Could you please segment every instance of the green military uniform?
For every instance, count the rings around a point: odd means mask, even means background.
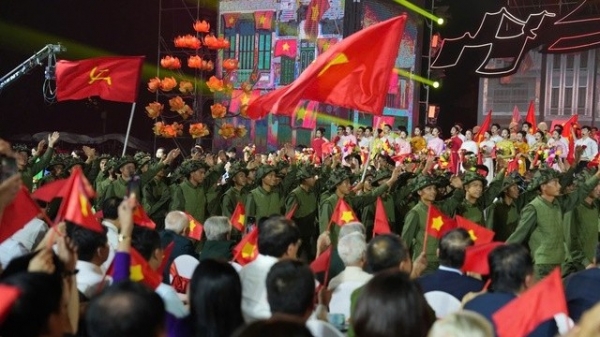
[[[251,190],[246,200],[246,216],[251,217],[255,217],[257,223],[262,218],[271,216],[277,214],[281,215],[284,210],[284,203],[283,196],[278,188],[274,188],[270,191],[266,191],[262,186],[262,179],[270,173],[275,171],[275,167],[268,165],[263,165],[257,170],[256,179],[259,185],[256,189]]]
[[[423,251],[427,222],[428,212],[429,206],[420,201],[406,214],[403,230],[401,236],[405,242],[414,260],[418,258],[419,254]],[[428,265],[425,272],[430,272],[436,270],[439,265],[439,260],[437,256],[438,243],[438,239],[428,234],[425,250]],[[444,213],[450,214],[464,198],[464,190],[459,190],[454,191],[452,196],[442,201],[436,202],[433,205]],[[428,186],[435,185],[436,181],[431,177],[423,175],[416,178],[414,183],[413,194]]]
[[[154,221],[157,226],[157,230],[161,230],[164,229],[164,223],[166,216],[169,211],[169,208],[171,197],[169,186],[165,183],[164,178],[159,179],[153,179],[146,184],[143,185],[143,202],[142,204],[149,217]]]
[[[507,204],[501,195],[486,211],[486,227],[492,229],[495,233],[494,241],[505,241],[513,233],[517,226],[519,221],[521,211],[525,204],[531,201],[530,192],[525,193],[521,193],[517,199],[513,200],[511,204]],[[517,183],[515,179],[509,176],[504,179],[503,185],[501,193]]]
[[[384,207],[390,228],[393,232],[397,232],[397,229],[395,225],[396,221],[395,208],[395,198],[396,190],[394,189],[385,193],[380,196]],[[368,205],[361,210],[361,221],[365,227],[367,239],[369,239],[373,236],[372,231],[373,233],[374,220],[376,209],[376,202]],[[371,182],[374,188],[378,187],[382,181],[387,180],[391,177],[391,172],[387,170],[380,170]]]
[[[38,186],[44,186],[44,185],[57,180],[65,178],[61,176],[56,176],[52,174],[52,170],[53,170],[54,166],[62,165],[64,168],[64,162],[58,157],[53,157],[46,169],[47,170],[51,172],[50,174],[48,174],[38,181]]]
[[[316,253],[314,245],[312,243],[316,230],[317,202],[317,197],[314,188],[306,191],[302,186],[298,186],[288,194],[285,200],[285,213],[288,214],[295,206],[295,210],[292,219],[299,228],[302,241],[302,245],[299,249],[298,256],[305,254],[308,261],[311,261]],[[308,167],[301,167],[296,174],[296,178],[301,181],[315,176],[315,173]]]
[[[33,179],[35,175],[36,175],[45,168],[46,168],[51,161],[54,154],[54,148],[49,147],[41,157],[36,162],[32,163],[31,162],[26,165],[23,170],[19,172],[21,175],[21,179],[24,185],[31,191],[33,190]],[[17,150],[21,152],[21,149]],[[27,151],[27,149],[24,150]]]
[[[473,204],[468,201],[469,200],[464,199],[458,208],[456,214],[461,216],[475,223],[485,226],[486,224],[483,211],[491,205],[502,189],[504,176],[504,172],[502,169],[490,184],[485,190],[479,199]],[[486,181],[485,177],[473,172],[466,172],[463,181],[463,186],[467,185],[470,183],[478,180],[482,182],[485,188]]]
[[[139,200],[142,200],[143,198],[141,194],[141,188],[138,183],[130,187],[130,180],[127,181],[120,177],[115,180],[110,182],[110,185],[106,189],[104,196],[101,198],[102,202],[108,198],[113,197],[123,198],[129,193],[135,193]],[[135,159],[127,157],[122,157],[119,161],[115,166],[115,170],[119,171],[121,167],[131,163],[136,164]],[[133,191],[128,190],[133,186]]]
[[[232,260],[233,257],[232,252],[233,247],[236,243],[234,241],[222,240],[207,240],[204,245],[200,254],[199,260],[214,259],[225,261],[227,262]]]
[[[569,194],[557,197],[551,203],[539,195],[523,208],[519,223],[514,233],[507,239],[506,243],[515,243],[528,244],[534,263],[534,270],[537,277],[541,279],[565,261],[566,254],[565,249],[566,240],[563,225],[563,213],[575,207],[598,183],[598,178],[594,175],[575,191]],[[530,189],[538,189],[541,185],[559,177],[553,169],[540,169],[534,176]]]

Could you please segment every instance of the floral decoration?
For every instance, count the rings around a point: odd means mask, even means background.
[[[193,123],[195,124],[190,124],[189,128],[189,132],[192,137],[194,139],[202,137],[209,135],[209,131],[206,125],[202,123]]]
[[[147,114],[150,118],[155,119],[159,117],[162,112],[164,108],[164,105],[158,102],[153,102],[149,104],[148,104],[145,109]]]
[[[213,118],[216,119],[225,117],[227,111],[226,107],[219,103],[217,103],[211,106],[211,113]]]

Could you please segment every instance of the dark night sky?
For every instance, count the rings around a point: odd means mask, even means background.
[[[156,64],[159,7],[158,0],[133,0],[123,1],[109,0],[63,1],[59,0],[45,1],[22,0],[18,1],[4,1],[0,6],[0,74],[4,75],[48,43],[62,42],[69,50],[57,57],[72,60],[104,55],[110,53],[117,55],[145,55],[147,64]],[[21,77],[0,93],[0,137],[8,138],[16,134],[31,134],[39,132],[56,130],[91,135],[125,132],[131,105],[124,103],[114,103],[98,100],[95,105],[85,101],[76,101],[48,104],[44,102],[42,91],[44,67],[38,67],[28,75]],[[454,122],[459,118],[463,121],[472,120],[476,113],[478,84],[477,78],[464,75],[460,69],[446,71],[443,88],[431,95],[431,102],[441,103],[442,111],[439,122],[443,125]],[[451,4],[451,24],[444,28],[443,35],[455,35],[457,31],[478,24],[477,15],[471,11],[481,8],[481,0],[461,0],[459,6],[456,1],[443,0]],[[143,108],[154,96],[144,90],[146,79],[142,80],[132,135],[146,141],[152,140],[152,121],[144,115]],[[102,111],[106,111],[106,123],[101,119]],[[100,53],[86,48],[101,49]]]

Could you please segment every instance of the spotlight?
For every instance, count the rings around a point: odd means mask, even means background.
[[[436,89],[440,87],[440,83],[438,81],[434,81],[432,84],[433,87],[436,88]]]
[[[443,25],[445,23],[444,19],[440,17],[440,18],[437,19],[437,24],[439,25]]]

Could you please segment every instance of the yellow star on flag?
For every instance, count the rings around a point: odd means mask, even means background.
[[[194,221],[190,220],[189,225],[190,232],[193,232],[196,226],[197,226]]]
[[[339,53],[319,72],[318,77],[319,77],[325,73],[332,66],[344,64],[349,62],[349,60],[347,56],[343,53]]]
[[[290,47],[288,43],[286,42],[285,42],[282,47],[283,50],[285,51],[289,51]]]
[[[228,23],[231,25],[232,25],[236,22],[235,21],[234,17],[231,17],[228,19]]]
[[[244,224],[245,222],[245,215],[241,214],[242,215],[239,215],[238,221],[240,224]]]
[[[259,18],[259,22],[262,26],[263,25],[265,24],[266,18],[264,14]]]
[[[331,45],[329,41],[328,41],[324,42],[324,43],[322,48],[323,52],[328,50]]]
[[[311,21],[316,21],[318,20],[319,12],[319,8],[318,4],[315,4],[315,5],[311,7]]]
[[[87,217],[88,215],[88,206],[87,202],[88,202],[87,198],[82,194],[80,192],[79,196],[81,208],[81,212],[84,217]]]
[[[303,120],[305,119],[306,111],[304,107],[300,107],[302,108],[299,108],[296,114],[296,120]]]
[[[130,267],[130,279],[133,281],[137,282],[143,280],[144,278],[141,265],[138,264]]]
[[[354,216],[352,211],[343,211],[340,219],[345,223],[349,223],[351,221],[355,220]]]
[[[254,250],[255,246],[249,243],[246,243],[243,248],[242,251],[242,257],[245,258],[249,258],[253,257],[254,253]]]
[[[473,241],[477,241],[477,237],[473,229],[469,230],[468,232],[470,236]]]
[[[434,218],[433,217],[432,224],[432,228],[437,229],[435,230],[440,231],[444,223],[441,216],[439,216]]]

